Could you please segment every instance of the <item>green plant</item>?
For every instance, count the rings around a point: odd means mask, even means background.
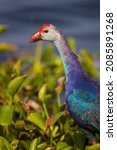
[[[29,55],[27,57],[23,57],[23,56],[18,59],[11,59],[5,62],[0,64],[0,127],[0,149],[15,150],[50,150],[54,149],[61,150],[85,150],[83,149],[89,150],[94,149],[99,150],[99,144],[91,146],[86,146],[86,137],[82,133],[77,125],[74,124],[74,122],[65,109],[64,100],[61,96],[64,91],[64,85],[65,81],[62,63],[60,57],[53,52],[54,50],[53,46],[49,45],[44,48],[42,47],[42,43],[38,43],[34,57]],[[92,65],[94,61],[95,56],[91,54],[85,50],[80,52],[80,61],[87,71],[89,67],[93,67],[87,72],[94,77],[100,77],[94,73],[90,73],[97,71]],[[74,51],[76,48],[75,42],[72,38],[68,40]],[[91,61],[90,62],[88,67],[85,63],[84,65],[84,58]],[[44,49],[43,52],[42,54],[42,49]]]

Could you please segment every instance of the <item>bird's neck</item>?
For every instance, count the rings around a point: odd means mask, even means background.
[[[68,92],[73,88],[78,85],[78,80],[80,80],[80,76],[82,75],[83,71],[81,66],[78,60],[76,55],[72,52],[66,40],[62,35],[61,38],[58,40],[54,41],[54,43],[58,50],[61,56],[64,67],[65,74],[66,78],[67,87],[69,90]]]
[[[73,63],[71,60],[74,59],[72,57],[72,53],[68,45],[66,40],[63,38],[62,38],[59,40],[54,41],[54,43],[59,52],[62,59],[63,64],[66,78],[67,82],[68,80],[69,70],[71,66]]]

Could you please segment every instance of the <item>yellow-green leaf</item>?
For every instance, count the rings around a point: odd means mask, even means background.
[[[21,60],[18,60],[15,65],[13,69],[12,77],[19,76],[20,74],[21,64]]]
[[[35,138],[31,143],[29,150],[37,150],[38,138]]]
[[[58,121],[61,116],[65,115],[65,111],[64,111],[57,113],[54,117],[54,119],[52,125],[53,125]]]
[[[5,105],[1,106],[0,107],[0,125],[5,126],[7,126],[11,124],[13,120],[12,121],[13,115],[13,106]]]
[[[100,150],[100,144],[93,144],[95,145],[87,146],[86,145],[86,150]]]
[[[48,143],[44,142],[42,143],[37,146],[37,150],[45,150],[46,146],[47,148],[47,144]]]
[[[8,88],[8,92],[11,97],[15,97],[14,96],[17,92],[25,80],[27,76],[25,75],[21,75],[23,76],[19,76],[15,78],[9,83]]]
[[[0,52],[6,52],[15,51],[17,49],[16,45],[15,45],[11,43],[3,42],[1,43],[0,44]]]
[[[10,144],[4,137],[0,136],[0,150],[13,150],[12,146]]]
[[[59,142],[58,141],[56,150],[64,150],[62,149],[67,150],[73,150],[73,147],[68,145],[66,142]]]
[[[9,27],[6,25],[0,24],[0,33],[2,33],[6,31]]]
[[[73,39],[75,38],[69,37],[68,36],[67,40],[71,49],[74,51],[76,51],[76,41]]]
[[[37,126],[44,131],[45,131],[46,128],[44,118],[43,120],[42,115],[36,112],[32,113],[31,112],[27,118],[27,120],[31,122]]]
[[[38,98],[42,101],[44,101],[46,96],[47,86],[47,84],[44,84],[41,88],[38,94]]]

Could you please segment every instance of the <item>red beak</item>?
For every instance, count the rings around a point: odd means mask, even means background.
[[[32,35],[29,40],[30,43],[32,43],[42,40],[41,33],[38,31]]]

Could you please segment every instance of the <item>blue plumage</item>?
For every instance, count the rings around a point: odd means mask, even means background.
[[[100,131],[100,112],[99,114],[100,108],[100,90],[98,82],[95,81],[88,76],[83,69],[76,55],[71,51],[69,46],[66,40],[62,34],[60,34],[61,36],[61,40],[57,41],[54,42],[54,43],[58,50],[61,56],[63,62],[66,78],[66,91],[65,95],[66,97],[66,101],[67,107],[71,115],[85,133],[91,142],[95,140],[94,133],[97,132],[99,133]]]
[[[100,128],[99,123],[99,108],[98,97],[97,97],[93,94],[87,91],[79,89],[74,88],[71,93],[69,93],[67,100],[67,107],[71,115],[74,119],[87,135],[90,141],[94,141],[95,139],[94,135],[92,134],[96,132],[99,133]]]
[[[77,57],[71,50],[65,38],[59,30],[52,25],[50,23],[49,25],[45,25],[40,28],[31,38],[30,42],[35,42],[39,40],[45,40],[53,42],[54,44],[57,48],[61,56],[63,62],[66,79],[66,92],[65,90],[66,104],[68,109],[71,115],[77,123],[85,133],[89,139],[89,140],[93,141],[95,140],[94,133],[97,132],[99,133],[100,129],[100,112],[99,114],[100,106],[100,98],[99,100],[100,95],[100,91],[99,84],[88,76],[83,69]],[[46,32],[43,31],[47,30],[46,31]]]

